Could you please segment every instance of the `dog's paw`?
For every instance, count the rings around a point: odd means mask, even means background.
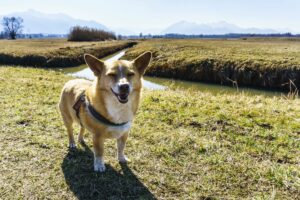
[[[97,172],[105,172],[106,168],[104,164],[102,165],[94,165],[94,171]]]
[[[78,138],[78,143],[81,144],[85,144],[85,142],[84,138]]]
[[[76,144],[74,143],[70,143],[69,146],[69,148],[76,148]]]
[[[127,163],[131,161],[131,160],[124,155],[125,156],[119,156],[118,159],[120,163]]]
[[[104,162],[102,159],[96,158],[94,161],[94,171],[97,172],[104,172],[106,169]]]

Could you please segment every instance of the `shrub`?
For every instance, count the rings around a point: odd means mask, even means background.
[[[110,32],[98,29],[86,27],[76,26],[74,27],[72,27],[68,36],[68,40],[71,41],[98,41],[111,40],[115,40],[116,38],[115,34],[112,32]]]

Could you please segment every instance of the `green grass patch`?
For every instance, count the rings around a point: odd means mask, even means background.
[[[258,39],[236,40],[198,39],[157,39],[147,40],[138,44],[127,52],[127,58],[133,58],[145,51],[152,51],[154,55],[153,61],[147,71],[148,75],[182,79],[196,81],[202,81],[225,84],[235,84],[268,88],[285,89],[289,89],[290,80],[292,80],[299,89],[300,87],[300,41],[287,39],[266,39],[256,38]]]
[[[107,171],[103,174],[93,173],[93,160],[91,135],[86,133],[87,146],[79,146],[77,150],[69,151],[67,145],[67,134],[56,107],[63,84],[71,78],[58,72],[36,69],[0,66],[0,112],[0,199],[7,199],[202,199],[282,199],[300,199],[300,139],[300,99],[288,100],[279,97],[269,98],[262,96],[249,96],[241,94],[212,94],[208,92],[183,91],[179,90],[151,91],[144,90],[143,100],[133,125],[127,145],[126,152],[132,162],[127,165],[120,165],[116,158],[116,145],[114,140],[107,140],[105,151]]]

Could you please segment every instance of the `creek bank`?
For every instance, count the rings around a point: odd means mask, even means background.
[[[84,63],[84,59],[83,57],[84,53],[88,53],[93,55],[99,58],[105,57],[115,53],[121,50],[131,47],[138,43],[131,41],[125,43],[110,45],[112,46],[98,47],[93,47],[92,45],[88,47],[71,47],[61,48],[46,55],[30,54],[26,55],[16,55],[9,53],[0,53],[0,64],[7,65],[16,65],[29,66],[43,68],[63,68],[76,66],[80,65]],[[66,52],[75,50],[76,49],[74,54],[67,54]]]

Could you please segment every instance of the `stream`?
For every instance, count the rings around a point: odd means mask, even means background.
[[[267,90],[245,87],[236,88],[234,87],[215,84],[188,81],[178,80],[167,78],[162,78],[145,76],[143,82],[143,86],[148,89],[157,90],[163,90],[169,87],[173,88],[186,89],[202,91],[208,91],[215,94],[220,93],[231,93],[231,94],[235,93],[240,92],[244,93],[248,95],[262,95],[270,97],[283,95],[283,93],[279,91]],[[81,78],[85,78],[93,81],[94,77],[93,72],[88,68],[86,64],[84,64],[76,67],[64,68],[58,69],[66,74]],[[117,60],[121,58],[125,54],[126,50],[123,50],[104,58],[101,60],[110,61]]]

